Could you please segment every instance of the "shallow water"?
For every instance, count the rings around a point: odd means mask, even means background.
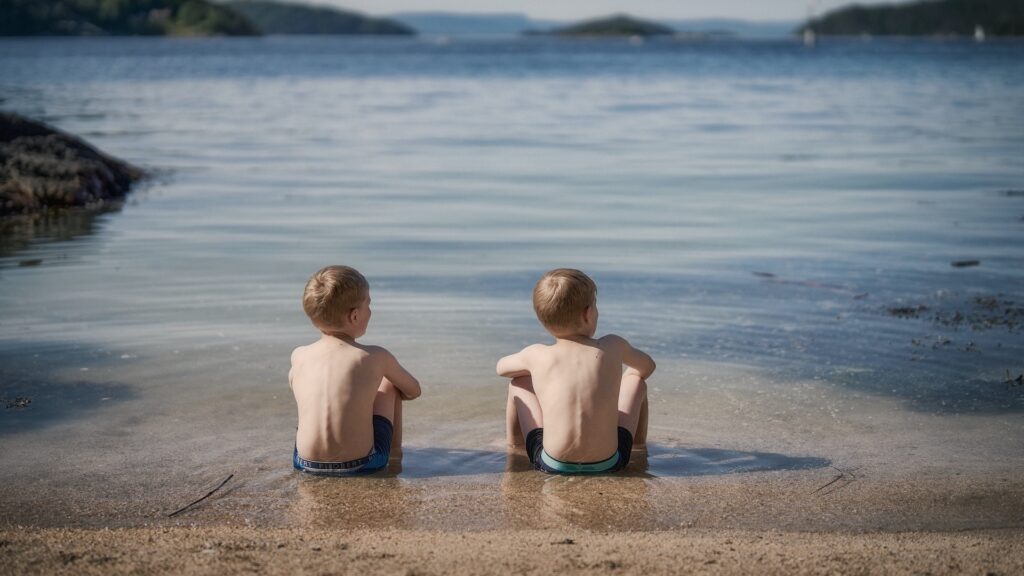
[[[299,296],[307,275],[328,262],[355,265],[371,279],[375,316],[366,340],[387,346],[424,382],[425,396],[408,407],[407,456],[395,481],[413,490],[445,477],[481,474],[483,487],[509,475],[501,447],[504,383],[492,374],[496,358],[545,337],[529,307],[531,285],[546,268],[571,265],[590,272],[600,287],[601,330],[622,334],[659,360],[659,372],[651,382],[653,452],[630,482],[649,487],[692,480],[775,474],[831,476],[829,465],[906,472],[934,466],[969,475],[1022,471],[1024,388],[1005,382],[1024,371],[1024,63],[1022,42],[833,41],[811,50],[790,42],[630,43],[531,39],[457,41],[268,38],[227,40],[103,39],[0,40],[0,106],[48,121],[157,174],[122,206],[99,215],[76,213],[5,224],[0,251],[0,449],[3,518],[18,522],[17,503],[59,493],[78,506],[99,506],[112,485],[150,503],[133,485],[162,490],[159,479],[131,480],[132,468],[171,468],[174,486],[204,486],[245,468],[248,490],[284,511],[304,488],[287,469],[295,411],[284,381],[290,348],[316,338],[300,311]],[[46,458],[61,458],[70,475],[37,479]],[[147,516],[110,505],[101,522]],[[33,400],[26,408],[5,407],[17,397]]]

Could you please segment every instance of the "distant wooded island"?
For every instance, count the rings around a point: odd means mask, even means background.
[[[180,36],[239,35],[258,35],[259,31],[248,19],[231,9],[203,0],[0,0],[0,36],[55,36],[126,35],[176,35]]]
[[[462,13],[440,12],[399,12],[388,17],[408,25],[424,35],[464,36],[519,35],[525,33],[535,34],[544,33],[573,24],[568,22],[533,18],[521,13]],[[691,36],[703,34],[710,36],[732,35],[738,37],[756,38],[787,37],[802,23],[798,20],[774,21],[749,21],[737,19],[718,18],[713,19],[664,20],[659,22],[685,35]]]
[[[822,35],[873,35],[932,36],[952,35],[967,36],[974,35],[978,26],[985,36],[1024,36],[1024,0],[928,0],[907,4],[896,5],[864,6],[856,5],[834,10],[817,19],[811,20],[798,29],[800,33],[809,30]]]
[[[99,35],[122,36],[126,35],[177,36],[227,36],[271,34],[340,34],[413,35],[415,30],[404,24],[388,19],[367,17],[355,12],[297,4],[263,1],[240,1],[218,4],[205,0],[0,0],[0,36],[82,36]]]
[[[259,0],[240,0],[226,3],[225,6],[237,11],[249,19],[265,34],[332,34],[355,35],[415,35],[416,29],[391,19],[383,18],[373,18],[354,12],[332,8]]]
[[[348,10],[269,0],[233,0],[217,3],[210,0],[0,0],[0,36],[162,35],[183,36],[224,36],[269,34],[414,35],[420,23],[427,33],[519,33],[565,37],[643,37],[681,35],[714,37],[724,35],[781,36],[787,28],[798,34],[810,31],[820,35],[869,35],[940,36],[959,35],[1024,36],[1024,0],[928,0],[899,5],[847,6],[801,24],[780,22],[761,23],[736,20],[651,22],[623,14],[565,25],[514,14],[457,14],[428,12],[399,14],[391,18],[371,17]]]
[[[641,37],[674,35],[678,32],[669,26],[645,20],[638,19],[624,14],[619,14],[609,17],[590,20],[544,32],[532,31],[526,33],[533,35],[539,34],[565,37]]]

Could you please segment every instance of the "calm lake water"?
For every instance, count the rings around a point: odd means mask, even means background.
[[[91,454],[78,473],[99,479],[100,469],[138,461],[140,451],[216,476],[217,459],[265,461],[267,487],[284,484],[295,414],[285,380],[289,350],[316,337],[298,303],[307,276],[326,263],[353,264],[369,278],[376,312],[366,341],[386,345],[424,382],[425,397],[407,409],[409,445],[491,449],[503,426],[504,383],[492,374],[496,358],[546,337],[530,310],[531,285],[548,267],[571,266],[590,272],[600,287],[601,331],[621,333],[660,362],[652,387],[654,444],[769,451],[830,462],[908,466],[968,458],[965,469],[996,461],[1021,471],[1024,387],[1005,382],[1024,371],[1024,42],[828,40],[812,50],[790,41],[692,43],[611,41],[264,38],[260,39],[0,39],[0,108],[44,120],[156,174],[122,206],[107,213],[59,215],[5,226],[0,252],[0,396],[32,398],[29,408],[0,411],[0,481],[29,483],[30,474],[6,466],[45,453]],[[409,453],[407,476],[437,470]],[[674,475],[673,464],[651,457],[650,474]]]

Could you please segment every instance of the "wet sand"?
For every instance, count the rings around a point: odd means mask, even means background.
[[[244,469],[211,497],[171,518],[167,515],[219,485],[219,478],[204,483],[171,474],[162,490],[149,474],[133,487],[123,480],[101,497],[7,485],[0,503],[0,574],[214,573],[265,572],[452,574],[557,572],[672,573],[952,573],[1011,574],[1024,570],[1024,485],[1013,462],[995,463],[984,471],[833,465],[811,458],[796,461],[797,468],[748,472],[742,466],[779,465],[770,455],[707,449],[668,448],[654,444],[649,455],[636,454],[627,475],[611,477],[552,477],[533,472],[523,456],[492,451],[410,447],[404,456],[409,465],[393,464],[389,475],[341,480],[300,475],[278,465],[268,472],[272,483]],[[423,474],[425,463],[442,461],[452,468],[449,475]],[[484,473],[456,473],[457,464],[483,466]],[[676,476],[667,476],[666,458],[679,460]]]
[[[277,358],[270,367],[254,359],[234,380],[246,386],[206,388],[210,383],[197,378],[191,395],[136,396],[121,393],[120,382],[187,388],[180,371],[203,372],[212,355],[184,350],[170,365],[116,363],[107,369],[93,359],[90,371],[58,371],[46,381],[58,399],[39,394],[26,410],[10,409],[0,459],[0,529],[47,538],[47,529],[67,529],[86,541],[93,529],[128,529],[128,535],[151,529],[259,530],[336,533],[391,531],[512,534],[639,533],[686,538],[697,532],[807,532],[838,537],[844,534],[944,533],[1024,529],[1024,477],[1020,476],[1022,421],[1016,413],[945,414],[908,410],[906,402],[856,391],[843,392],[814,381],[771,381],[766,374],[728,365],[664,362],[660,381],[652,387],[652,428],[649,454],[636,453],[625,475],[610,477],[550,477],[531,470],[523,454],[507,454],[500,442],[504,385],[473,385],[468,378],[440,386],[407,407],[405,457],[384,476],[340,480],[296,474],[288,462],[295,422],[286,387],[267,376],[284,371]],[[210,498],[170,519],[166,515],[212,490],[231,473],[234,477]],[[661,382],[691,382],[676,392]],[[33,375],[46,373],[22,360]],[[48,467],[59,461],[60,474]]]
[[[178,573],[214,574],[253,572],[273,574],[311,573],[326,574],[456,574],[579,573],[814,574],[956,574],[960,573],[1013,574],[1024,571],[1024,530],[961,532],[846,534],[686,530],[679,532],[608,533],[573,530],[457,532],[385,529],[357,531],[235,528],[141,528],[113,530],[76,530],[0,531],[0,574],[103,574]]]

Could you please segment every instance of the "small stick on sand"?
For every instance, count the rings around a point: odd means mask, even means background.
[[[836,488],[825,493],[826,494],[830,493],[835,490],[843,487],[851,483],[857,479],[857,476],[852,472],[858,468],[844,470],[833,465],[831,467],[840,473],[833,478],[833,479],[812,492],[812,494],[818,493],[839,481],[845,479],[848,475],[850,478],[846,483]]]
[[[187,509],[196,504],[204,500],[216,492],[221,488],[233,477],[233,473],[226,478],[215,488],[202,497],[169,514],[168,513],[168,517],[172,517]]]
[[[1020,374],[1015,379],[1011,377],[1009,370],[1007,368],[1006,373],[1007,380],[1004,382],[1007,386],[1007,389],[1018,386],[1024,385],[1024,373]]]
[[[812,494],[817,493],[821,491],[835,483],[843,478],[845,474],[840,474],[835,476],[832,480],[821,486],[819,488],[812,492]]]

